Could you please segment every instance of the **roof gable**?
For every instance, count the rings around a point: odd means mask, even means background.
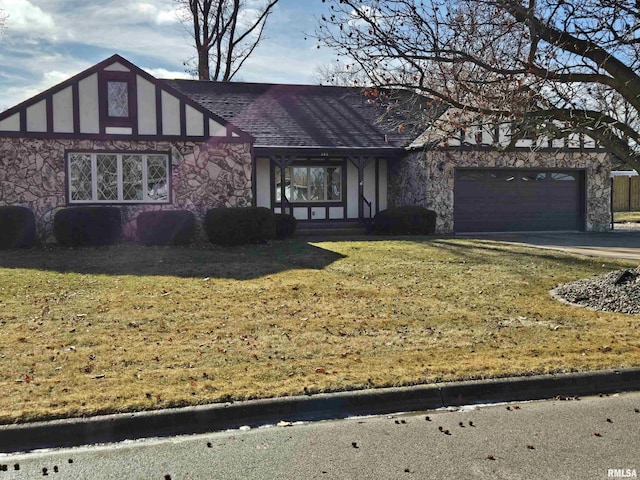
[[[454,107],[450,107],[435,119],[429,126],[408,148],[413,149],[436,148],[491,148],[503,149],[507,148],[526,149],[581,149],[592,150],[601,148],[596,140],[585,134],[572,133],[565,137],[552,138],[533,134],[514,134],[516,127],[515,122],[508,119],[495,120],[474,112],[465,111]],[[562,122],[556,120],[552,122],[559,129],[563,128]]]
[[[70,137],[79,138],[183,139],[195,140],[216,137],[250,142],[254,139],[239,128],[133,64],[119,55],[115,55],[32,98],[0,114],[0,136]]]

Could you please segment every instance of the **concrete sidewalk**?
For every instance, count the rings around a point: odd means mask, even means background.
[[[600,233],[588,232],[525,232],[503,233],[473,234],[459,234],[463,238],[475,238],[492,240],[526,246],[563,251],[568,253],[606,258],[630,260],[640,263],[640,229],[636,228],[623,227],[624,224],[616,224],[617,228],[612,231]]]

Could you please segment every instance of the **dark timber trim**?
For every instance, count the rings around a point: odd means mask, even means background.
[[[72,89],[72,95],[73,125],[73,129],[74,135],[78,135],[81,132],[80,114],[79,84],[79,81],[73,81],[71,85]]]
[[[2,137],[61,138],[69,138],[107,140],[118,140],[124,138],[131,140],[156,140],[168,139],[190,141],[195,141],[207,137],[163,136],[161,127],[154,135],[139,136],[137,130],[137,76],[144,79],[156,86],[156,124],[160,128],[162,111],[159,91],[164,91],[178,99],[182,104],[189,105],[202,114],[207,133],[209,119],[225,126],[227,130],[226,140],[241,143],[250,143],[255,141],[254,137],[220,117],[172,87],[164,81],[157,79],[119,55],[114,55],[59,84],[5,111],[0,113],[0,122],[16,114],[20,115],[20,131],[2,131]],[[74,134],[55,133],[51,130],[45,132],[28,132],[26,114],[27,108],[51,97],[70,86],[73,90],[73,112]],[[85,134],[80,133],[80,118],[79,82],[95,74],[98,76],[98,95],[100,131],[103,135]],[[129,118],[108,118],[106,106],[106,93],[103,88],[104,79],[119,79],[130,82],[129,95]],[[106,126],[132,128],[132,135],[107,135],[104,130]],[[128,72],[113,70],[104,70],[115,63],[119,63],[129,70]]]

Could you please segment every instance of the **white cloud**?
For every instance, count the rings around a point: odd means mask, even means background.
[[[139,16],[140,19],[147,19],[151,21],[156,25],[169,25],[179,22],[178,18],[177,7],[173,7],[169,4],[159,5],[146,2],[141,2],[133,5],[131,12],[133,17]]]
[[[177,3],[173,0],[0,0],[0,7],[10,13],[6,34],[1,38],[0,49],[0,105],[10,107],[63,81],[113,54],[118,53],[141,67],[149,67],[148,71],[157,78],[193,78],[183,69],[183,62],[193,59],[195,50],[184,26],[180,25],[177,16]],[[238,81],[308,83],[315,83],[313,64],[335,60],[332,53],[325,49],[317,50],[313,41],[304,42],[303,31],[312,32],[315,21],[313,17],[321,7],[311,7],[311,3],[294,0],[281,0],[267,24],[264,40],[240,71]],[[248,8],[261,4],[263,0],[247,0]]]
[[[38,56],[38,65],[20,65],[20,73],[5,74],[0,75],[0,84],[4,88],[0,88],[0,105],[6,109],[16,105],[68,79],[89,67],[91,63],[62,55]],[[0,54],[0,61],[7,62]]]
[[[161,10],[157,12],[155,19],[155,23],[158,25],[168,25],[175,24],[179,22],[179,17],[178,12],[174,9],[167,10]]]
[[[46,13],[39,7],[34,5],[29,0],[0,0],[0,8],[8,15],[7,24],[7,28],[8,32],[16,31],[17,32],[29,32],[35,34],[42,34],[54,32],[56,26],[53,18],[50,14]]]
[[[193,76],[184,71],[171,71],[166,69],[160,68],[143,68],[146,72],[159,79],[192,79]]]
[[[139,2],[141,3],[134,3],[132,6],[132,10],[136,11],[142,14],[148,14],[153,15],[157,12],[157,8],[153,5],[149,3],[143,2]]]
[[[50,71],[44,72],[43,77],[43,83],[47,85],[53,86],[58,84],[68,79],[71,75],[66,71],[62,71],[54,70]]]

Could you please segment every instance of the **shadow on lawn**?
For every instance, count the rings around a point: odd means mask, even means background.
[[[40,247],[23,250],[8,250],[0,251],[0,268],[24,269],[65,273],[146,276],[170,276],[188,278],[225,278],[237,280],[248,280],[295,269],[323,269],[344,256],[303,241],[276,241],[269,245],[255,245],[231,248],[215,247],[148,247],[132,244],[119,245],[107,247],[66,248],[55,246]]]

